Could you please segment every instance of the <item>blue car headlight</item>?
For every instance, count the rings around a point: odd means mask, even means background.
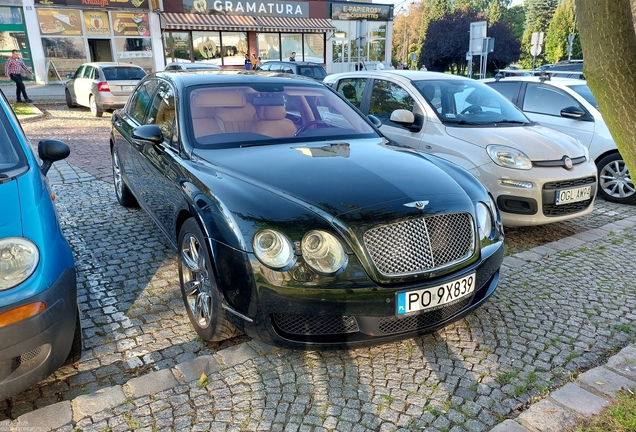
[[[19,237],[9,237],[0,239],[0,291],[4,290],[17,286],[31,276],[35,270],[39,262],[39,251],[37,247],[34,243],[27,239]]]

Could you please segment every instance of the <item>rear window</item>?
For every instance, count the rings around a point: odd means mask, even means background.
[[[114,80],[139,80],[143,78],[146,74],[144,70],[140,68],[124,67],[109,67],[103,69],[104,76],[107,81]]]
[[[327,76],[326,72],[322,67],[318,66],[300,66],[298,69],[298,74],[319,80],[323,79]]]

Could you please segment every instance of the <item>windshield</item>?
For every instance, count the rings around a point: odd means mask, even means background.
[[[598,109],[597,103],[588,85],[582,84],[584,85],[572,85],[568,87],[577,93],[585,99],[589,103],[597,109]]]
[[[139,80],[143,78],[146,74],[144,70],[140,68],[126,67],[109,67],[103,69],[104,76],[107,81],[116,80]]]
[[[187,93],[189,104],[191,122],[187,129],[196,148],[218,148],[298,142],[378,137],[377,131],[363,117],[334,92],[325,86],[282,85],[278,83],[255,83],[232,86],[196,86]]]
[[[9,178],[14,177],[24,171],[27,166],[26,157],[19,143],[16,135],[10,125],[6,116],[3,111],[0,117],[0,183]]]
[[[414,81],[413,84],[436,112],[438,116],[445,124],[472,125],[515,124],[529,124],[530,122],[521,111],[516,108],[511,102],[495,90],[484,84],[473,80],[436,80]]]
[[[322,81],[327,75],[325,70],[319,66],[299,66],[298,70],[298,74],[312,78]]]

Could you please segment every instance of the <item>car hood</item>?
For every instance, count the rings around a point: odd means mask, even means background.
[[[0,202],[2,202],[3,208],[9,211],[4,211],[0,212],[0,238],[14,236],[22,236],[23,234],[21,217],[20,204],[20,199],[18,191],[18,182],[15,180],[0,184]]]
[[[195,150],[193,155],[208,160],[220,172],[267,190],[322,215],[329,221],[338,216],[351,213],[358,217],[361,209],[381,206],[385,212],[405,211],[404,203],[419,200],[429,200],[432,208],[434,203],[451,202],[461,203],[465,212],[470,199],[460,183],[450,174],[414,150],[390,145],[383,138],[312,144],[285,144],[218,150]]]
[[[585,151],[582,145],[574,138],[550,128],[538,125],[530,126],[471,127],[445,127],[448,135],[484,148],[492,144],[502,145],[512,147],[522,151],[533,161],[558,160],[565,156],[573,158],[585,155]]]

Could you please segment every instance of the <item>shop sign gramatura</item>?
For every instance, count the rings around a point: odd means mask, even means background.
[[[235,15],[262,16],[295,17],[309,17],[309,5],[307,2],[285,1],[249,0],[193,0],[190,7],[187,0],[183,2],[187,12],[194,13],[212,14]]]
[[[377,4],[368,4],[353,2],[339,3],[333,2],[332,7],[331,20],[358,20],[381,21],[391,21],[393,5]]]
[[[148,0],[35,0],[35,6],[65,6],[84,9],[85,8],[98,8],[102,9],[106,7],[114,7],[124,9],[130,9],[143,10],[147,11],[149,7]]]

